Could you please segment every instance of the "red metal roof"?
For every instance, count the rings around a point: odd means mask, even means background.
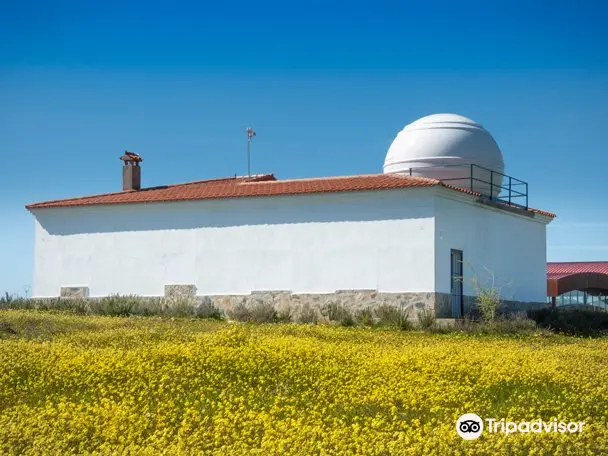
[[[608,261],[603,262],[601,261],[597,261],[593,262],[553,262],[547,264],[547,274],[552,278],[557,278],[579,273],[593,273],[608,274]]]
[[[556,262],[547,264],[547,296],[558,296],[564,293],[575,290],[585,290],[589,289],[600,290],[608,290],[608,262],[596,261],[598,262]]]
[[[464,193],[479,196],[476,192],[446,184],[436,179],[398,174],[378,174],[279,180],[271,174],[250,177],[236,177],[199,181],[187,183],[74,198],[35,203],[25,206],[30,209],[137,203],[181,201],[229,198],[271,196],[356,191],[366,191],[403,188],[440,186]],[[556,217],[553,213],[529,208],[530,211],[550,217]]]

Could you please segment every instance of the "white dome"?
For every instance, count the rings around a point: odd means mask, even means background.
[[[468,118],[454,114],[434,114],[419,119],[404,127],[391,144],[384,163],[384,173],[410,173],[410,168],[412,175],[428,177],[444,180],[449,179],[446,183],[471,188],[470,168],[465,165],[477,165],[499,173],[504,173],[504,163],[502,153],[491,135],[479,124]],[[490,194],[490,185],[479,182],[479,180],[490,181],[490,172],[477,168],[473,168],[473,190],[486,194]],[[499,192],[502,179],[501,174],[492,174],[492,181],[494,185],[492,193],[495,197]]]

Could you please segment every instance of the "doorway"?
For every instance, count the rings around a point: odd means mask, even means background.
[[[450,275],[451,281],[451,296],[452,318],[462,318],[464,315],[463,288],[463,252],[460,250],[451,249],[451,271]]]

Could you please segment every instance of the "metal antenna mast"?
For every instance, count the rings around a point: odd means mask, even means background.
[[[250,149],[252,138],[256,136],[256,132],[251,128],[249,127],[245,130],[247,134],[247,149],[248,171],[248,177],[251,178],[251,158]]]

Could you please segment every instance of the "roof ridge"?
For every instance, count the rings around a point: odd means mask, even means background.
[[[205,183],[211,183],[228,181],[232,180],[237,181],[245,181],[249,179],[256,179],[251,182],[257,182],[269,177],[274,177],[274,174],[270,173],[266,174],[254,175],[250,178],[247,176],[232,176],[220,178],[205,179],[180,183],[164,185],[159,187],[174,187],[179,186]],[[157,187],[149,187],[152,188],[159,188]],[[140,190],[146,190],[145,188]]]
[[[411,176],[407,174],[394,173],[370,173],[368,174],[343,175],[341,176],[325,176],[309,177],[295,178],[268,180],[245,181],[240,184],[268,183],[277,183],[320,181],[360,178],[368,178],[381,177],[403,179],[410,179],[439,184],[441,180],[420,176]]]

